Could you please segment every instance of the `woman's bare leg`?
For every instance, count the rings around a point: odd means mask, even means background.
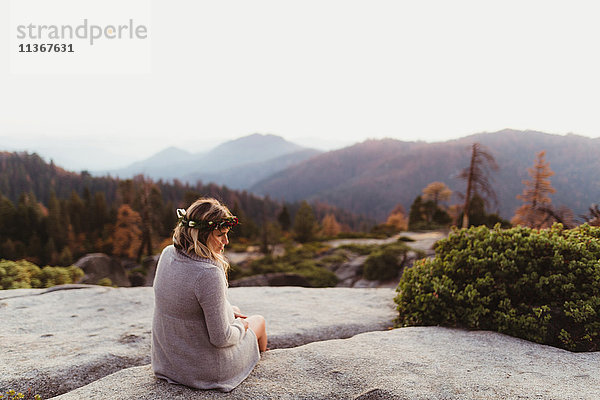
[[[252,329],[256,336],[257,336],[259,349],[262,353],[267,350],[267,343],[266,322],[263,316],[259,315],[251,315],[245,320],[249,323],[249,328]]]

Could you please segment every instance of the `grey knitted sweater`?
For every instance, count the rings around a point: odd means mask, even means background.
[[[256,335],[249,328],[246,332],[241,321],[234,318],[233,310],[227,298],[227,285],[223,270],[212,260],[185,253],[171,245],[164,249],[159,259],[154,283],[155,305],[152,332],[152,365],[155,375],[172,383],[177,383],[200,389],[217,389],[228,392],[232,390],[248,376],[260,358]]]

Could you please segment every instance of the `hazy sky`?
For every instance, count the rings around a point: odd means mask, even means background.
[[[299,144],[319,148],[334,148],[371,138],[391,137],[403,140],[439,141],[502,128],[530,129],[560,134],[573,133],[593,137],[600,137],[600,28],[597,1],[329,1],[246,1],[153,0],[150,5],[151,14],[148,41],[151,47],[150,73],[119,74],[11,74],[7,55],[14,50],[9,43],[9,1],[0,1],[0,150],[27,149],[55,159],[56,163],[75,170],[118,166],[144,158],[170,145],[202,152],[224,141],[258,132],[280,135]]]

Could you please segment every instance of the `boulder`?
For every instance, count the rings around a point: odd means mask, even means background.
[[[120,288],[89,286],[67,285],[48,289],[22,289],[15,291],[0,291],[0,344],[0,391],[11,388],[22,392],[30,388],[45,398],[65,393],[122,369],[149,363],[151,326],[153,307],[153,289],[148,287]],[[229,289],[230,301],[248,314],[261,314],[266,318],[270,349],[288,348],[316,341],[348,337],[363,332],[386,329],[391,326],[394,316],[393,291],[388,289],[359,290],[343,288],[316,289],[296,287],[246,287]]]
[[[113,285],[125,287],[131,286],[125,269],[120,262],[102,253],[91,253],[81,258],[74,264],[83,270],[85,274],[80,283],[97,284],[101,279],[106,278],[110,279]]]
[[[352,287],[356,281],[362,277],[362,271],[363,265],[367,258],[366,254],[352,258],[351,260],[350,260],[342,264],[337,268],[334,271],[339,281],[336,287]]]
[[[56,398],[56,400],[103,399],[121,398],[142,400],[159,399],[165,400],[226,399],[355,399],[359,400],[392,399],[438,400],[489,399],[574,399],[597,400],[600,396],[599,353],[573,353],[491,332],[476,332],[436,327],[415,327],[359,334],[351,338],[317,342],[290,349],[271,350],[263,353],[260,361],[249,377],[230,393],[196,390],[155,379],[149,365],[126,369]]]

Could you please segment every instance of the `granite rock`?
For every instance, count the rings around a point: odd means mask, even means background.
[[[122,369],[149,363],[151,326],[153,307],[153,289],[148,287],[116,288],[87,285],[68,285],[47,289],[23,289],[16,291],[0,291],[0,391],[10,388],[21,391],[31,388],[45,398],[67,392]],[[271,349],[292,347],[315,341],[349,337],[362,332],[385,329],[390,326],[395,315],[392,289],[355,290],[346,288],[315,289],[296,287],[246,287],[229,289],[231,302],[248,314],[261,314],[266,317]]]
[[[83,270],[85,274],[79,283],[92,284],[97,284],[101,279],[106,278],[110,279],[113,285],[125,287],[131,286],[125,267],[117,260],[102,253],[93,253],[88,254],[76,261],[75,265]]]
[[[576,399],[595,400],[600,398],[600,377],[597,372],[600,364],[600,353],[573,353],[491,332],[481,331],[468,331],[436,327],[415,327],[359,334],[351,338],[316,342],[294,348],[268,351],[262,355],[261,360],[249,377],[230,393],[194,390],[182,386],[169,384],[154,377],[149,365],[126,369],[57,398],[57,400],[102,399],[114,398],[179,400],[188,399],[358,399],[362,400],[397,399],[431,400],[496,399],[515,399],[566,400]]]

